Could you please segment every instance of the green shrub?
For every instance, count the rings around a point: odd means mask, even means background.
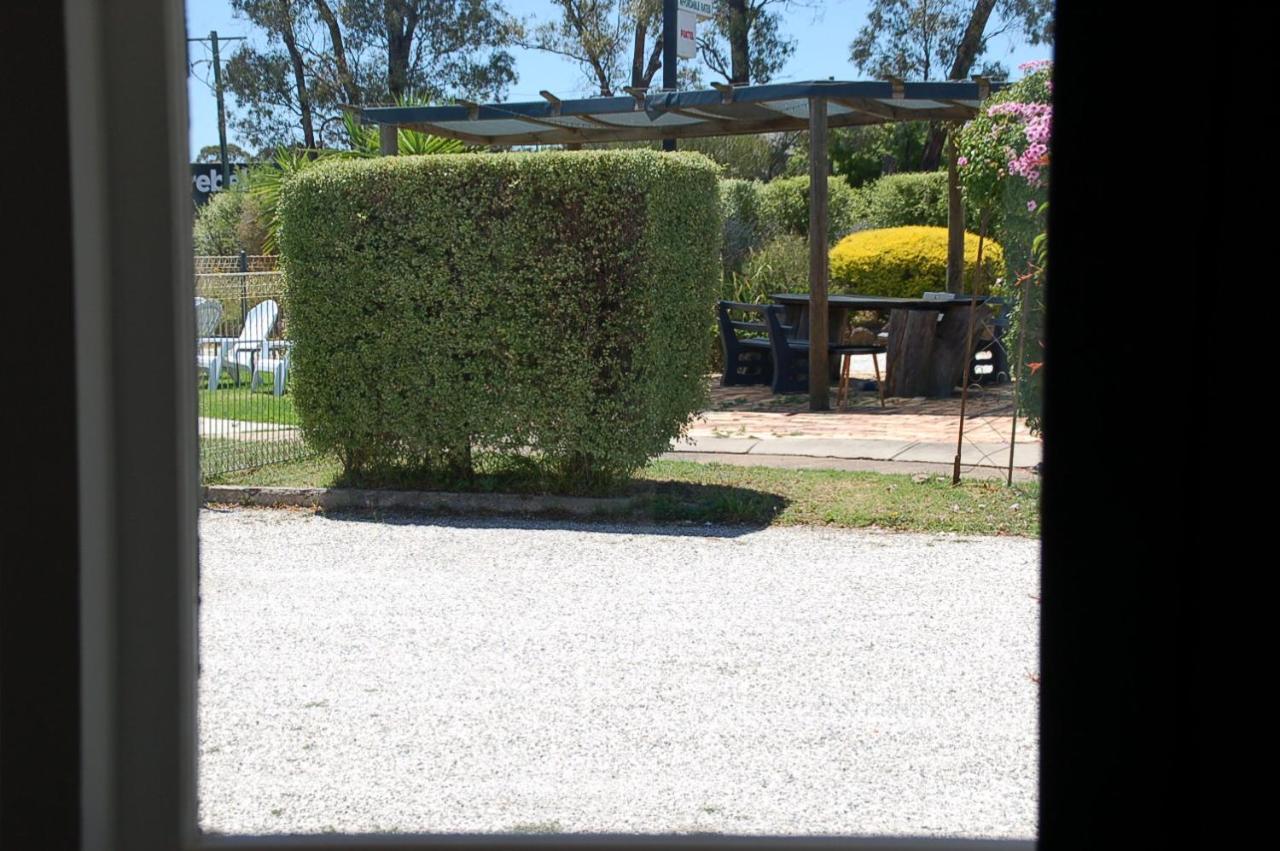
[[[745,292],[753,296],[740,300],[752,302],[764,302],[770,293],[808,291],[809,285],[808,275],[809,269],[808,244],[806,239],[790,234],[784,234],[774,238],[760,248],[750,253],[744,265],[743,274]]]
[[[473,450],[538,465],[554,489],[594,490],[616,481],[667,449],[705,402],[706,338],[719,282],[720,222],[715,165],[697,154],[641,151],[587,151],[522,154],[403,157],[317,164],[285,183],[280,198],[281,248],[290,289],[296,405],[304,433],[315,448],[338,453],[348,473],[412,469],[467,474]]]
[[[946,171],[901,173],[884,176],[857,190],[855,216],[869,228],[887,228],[907,226],[923,226],[946,227],[948,223],[948,196]],[[975,232],[979,230],[979,215],[977,209],[964,198],[966,228]]]
[[[785,233],[807,237],[809,226],[809,180],[807,176],[776,179],[762,185],[759,199],[762,242],[774,236]],[[858,228],[856,213],[856,191],[839,177],[829,177],[828,182],[828,243],[833,244],[842,237]]]
[[[747,255],[762,244],[764,239],[761,229],[760,212],[760,191],[763,184],[757,181],[737,179],[722,179],[719,184],[723,226],[722,249],[725,275],[740,271]]]
[[[843,239],[830,253],[830,291],[836,293],[846,292],[893,297],[919,298],[925,291],[946,291],[947,228],[913,226],[857,232]],[[1003,255],[999,245],[987,238],[983,243],[983,273],[978,280],[979,292],[990,292],[992,285],[1003,269]],[[977,252],[979,236],[966,232],[964,242],[965,265],[964,276],[966,293],[973,284],[977,271]]]
[[[887,228],[916,225],[923,226],[946,227],[948,218],[947,177],[945,172],[921,172],[886,175],[865,185],[857,192],[856,216],[870,228]]]
[[[249,254],[261,254],[267,234],[267,223],[260,204],[251,193],[239,187],[215,193],[197,213],[193,228],[194,252],[198,255],[234,255],[243,249]]]

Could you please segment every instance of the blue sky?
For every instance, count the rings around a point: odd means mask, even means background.
[[[797,50],[775,82],[821,79],[862,79],[849,59],[849,44],[865,20],[868,0],[832,0],[807,7],[796,6],[782,10],[785,31],[797,40]],[[519,79],[508,94],[507,101],[539,100],[538,90],[544,88],[562,95],[588,95],[593,91],[577,65],[561,56],[513,48]],[[188,81],[190,125],[190,147],[192,158],[201,147],[217,143],[216,101],[212,89],[198,77],[212,81],[211,71],[206,63]],[[187,0],[187,24],[189,37],[205,37],[215,28],[221,36],[254,36],[254,30],[245,20],[233,18],[229,0]],[[1017,77],[1017,64],[1035,59],[1050,58],[1048,46],[1029,47],[999,36],[988,52],[987,58],[1002,61]],[[506,0],[504,5],[513,15],[546,19],[556,13],[551,0]],[[191,60],[208,59],[207,48],[199,44],[191,45]],[[228,142],[239,142],[229,121]],[[234,105],[228,97],[228,113]]]

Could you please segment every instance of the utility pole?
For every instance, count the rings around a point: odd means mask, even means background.
[[[220,69],[219,36],[216,30],[212,30],[207,39],[188,39],[187,42],[210,42],[211,47],[218,120],[219,144],[222,173],[222,189],[230,189],[229,173],[230,169],[227,150],[225,113],[223,89]],[[242,41],[242,37],[223,38],[222,41]]]
[[[669,92],[674,92],[677,87],[677,0],[663,0],[663,57],[662,61],[663,89]],[[662,140],[663,151],[676,151],[676,140],[672,138],[666,138]]]

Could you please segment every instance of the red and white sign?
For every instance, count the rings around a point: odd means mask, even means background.
[[[677,56],[681,58],[692,58],[696,56],[696,32],[697,14],[682,9],[677,12]]]

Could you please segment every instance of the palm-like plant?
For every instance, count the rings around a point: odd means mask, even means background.
[[[248,189],[259,202],[267,222],[267,235],[263,249],[269,253],[278,253],[279,222],[278,205],[281,189],[290,178],[320,162],[335,159],[366,158],[380,156],[380,133],[375,126],[361,124],[355,114],[348,112],[342,116],[348,149],[309,149],[278,146],[270,164],[250,170]],[[460,153],[468,149],[461,141],[401,128],[398,132],[398,154],[403,156]],[[418,99],[408,96],[397,99],[398,106],[426,105]]]
[[[425,155],[455,153],[461,153],[467,149],[461,141],[408,129],[398,129],[397,134],[398,155]],[[344,153],[362,157],[380,155],[380,139],[378,130],[373,126],[361,124],[355,114],[347,113],[343,115],[343,125],[350,150]]]

